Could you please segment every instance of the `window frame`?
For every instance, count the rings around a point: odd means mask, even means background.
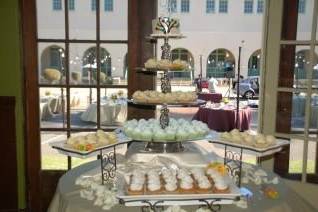
[[[181,6],[180,11],[182,13],[190,13],[190,0],[181,0],[180,6],[181,4],[180,8]],[[187,10],[184,10],[185,9]]]
[[[254,0],[244,0],[244,8],[243,10],[244,14],[253,14],[254,10]]]
[[[69,3],[68,8],[70,11],[75,11],[75,1],[77,0],[68,0],[68,5]]]
[[[258,14],[262,14],[264,12],[264,8],[265,2],[264,1],[266,0],[257,0],[257,9],[256,10]]]
[[[171,13],[177,13],[178,9],[178,4],[177,0],[168,0],[168,12]]]
[[[100,20],[102,9],[101,11],[100,6],[101,0],[96,0],[96,9],[94,12],[96,15],[96,39],[91,40],[83,39],[69,39],[69,30],[70,26],[69,21],[69,0],[64,0],[64,4],[65,10],[64,10],[65,36],[63,39],[57,39],[53,38],[49,39],[45,38],[45,39],[37,37],[36,42],[38,46],[38,44],[49,43],[55,45],[64,44],[65,62],[65,68],[64,66],[66,80],[64,84],[51,84],[41,83],[39,80],[37,86],[39,90],[42,88],[60,88],[66,91],[66,99],[62,98],[62,102],[65,102],[66,108],[66,124],[61,127],[41,127],[41,124],[38,132],[57,132],[66,133],[68,139],[73,132],[87,132],[96,131],[96,129],[101,129],[102,124],[100,119],[101,101],[101,89],[117,88],[128,89],[128,82],[124,85],[100,84],[100,75],[102,67],[101,60],[97,60],[97,75],[96,84],[84,84],[76,85],[71,83],[70,76],[70,45],[75,44],[85,44],[89,43],[96,47],[96,58],[100,58],[102,44],[111,44],[115,45],[117,44],[121,45],[123,44],[128,45],[128,40],[101,40],[100,37],[101,34],[100,29]],[[71,109],[70,104],[71,94],[71,90],[76,88],[85,88],[96,89],[97,95],[97,120],[96,127],[77,128],[71,126]],[[72,169],[72,162],[71,157],[67,157],[67,169]],[[113,130],[119,126],[107,126],[107,128],[103,128],[103,130]],[[128,25],[127,30],[128,32]]]
[[[300,180],[304,183],[306,182],[313,183],[318,183],[318,144],[316,147],[316,157],[315,174],[307,173],[308,147],[309,142],[318,142],[318,137],[311,137],[309,128],[310,124],[311,104],[312,94],[318,93],[318,89],[312,89],[312,81],[313,71],[308,72],[307,80],[308,78],[307,88],[298,90],[292,86],[281,84],[278,80],[289,80],[289,75],[294,68],[295,56],[281,58],[283,46],[294,46],[301,45],[310,46],[311,58],[309,66],[313,65],[315,47],[318,43],[316,39],[318,11],[318,1],[315,1],[314,10],[311,20],[312,20],[311,36],[310,40],[297,40],[297,28],[298,8],[297,1],[281,0],[268,0],[265,10],[266,15],[269,19],[266,32],[271,31],[271,33],[267,33],[265,44],[268,47],[262,57],[265,55],[265,63],[262,70],[265,70],[264,79],[266,86],[262,85],[264,87],[262,96],[266,96],[266,99],[262,99],[261,106],[262,119],[260,125],[263,133],[268,134],[273,134],[277,137],[290,140],[294,139],[303,141],[302,164],[302,173],[289,173],[290,153],[290,146],[285,146],[279,154],[275,154],[273,167],[275,172],[281,176],[289,179]],[[292,114],[287,114],[278,116],[278,112],[284,111],[287,113],[291,113],[292,109],[292,100],[289,96],[298,91],[306,93],[305,114],[305,126],[302,132],[295,134],[291,132],[289,117],[290,119]],[[279,119],[286,119],[287,126],[281,126],[277,120],[284,121]],[[289,103],[283,103],[284,98],[290,98]],[[284,68],[289,72],[281,73]],[[287,64],[289,68],[284,67]]]
[[[215,0],[206,0],[206,13],[208,14],[215,13],[216,4]]]
[[[299,0],[298,3],[298,13],[301,14],[305,14],[306,12],[306,2],[307,4],[306,0]]]
[[[114,1],[112,0],[104,0],[104,11],[107,12],[113,12],[114,10]]]
[[[218,12],[221,14],[227,14],[228,12],[228,0],[219,0],[219,7]]]
[[[62,4],[62,0],[52,0],[52,7],[53,11],[61,11],[63,8]]]

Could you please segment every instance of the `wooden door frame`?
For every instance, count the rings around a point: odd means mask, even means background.
[[[42,183],[41,168],[41,154],[39,104],[38,76],[37,72],[38,68],[37,33],[37,19],[36,0],[21,0],[20,4],[22,43],[23,52],[24,94],[25,131],[25,152],[27,209],[30,211],[42,211],[41,188]],[[128,0],[128,42],[129,76],[128,85],[129,97],[136,90],[154,89],[155,85],[155,80],[154,76],[142,76],[135,73],[134,68],[143,64],[148,58],[153,56],[153,46],[145,41],[145,37],[151,30],[151,20],[146,24],[139,24],[145,20],[155,18],[156,15],[157,1],[141,0]],[[133,114],[139,116],[144,116],[146,113],[148,117],[154,117],[154,108],[151,107],[141,108],[129,105],[129,119]],[[137,83],[142,79],[144,83]]]
[[[21,0],[20,12],[21,14],[21,19],[23,58],[24,88],[24,102],[25,124],[25,150],[26,172],[26,190],[27,208],[31,211],[41,211],[41,154],[39,120],[39,99],[37,67],[38,62],[37,59],[37,45],[36,4],[36,0]]]

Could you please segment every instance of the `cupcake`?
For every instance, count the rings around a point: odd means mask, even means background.
[[[180,179],[179,188],[179,192],[182,194],[186,194],[193,193],[191,194],[195,193],[194,183],[192,178],[190,177],[187,177]]]
[[[176,134],[176,140],[179,141],[184,141],[188,139],[188,133],[184,130],[179,128]]]
[[[213,192],[216,193],[228,193],[230,192],[228,184],[223,180],[217,180],[219,181],[215,181]]]
[[[154,141],[165,141],[166,139],[166,135],[164,130],[160,129],[159,129],[155,131],[154,129],[154,133],[153,137]]]
[[[211,193],[212,191],[212,185],[211,183],[206,176],[202,177],[197,180],[197,186],[196,193],[202,194],[207,193]]]

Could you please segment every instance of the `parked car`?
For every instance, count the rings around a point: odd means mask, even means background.
[[[257,76],[253,77],[249,77],[245,79],[240,80],[239,87],[239,93],[242,97],[247,99],[251,99],[257,95],[259,94],[259,77]],[[237,82],[234,87],[234,93],[236,93],[237,89]]]

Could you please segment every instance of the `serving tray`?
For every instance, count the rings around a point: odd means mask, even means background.
[[[260,157],[273,154],[277,152],[281,151],[282,147],[290,144],[289,140],[280,139],[276,139],[276,143],[270,146],[266,147],[262,147],[262,148],[249,145],[245,144],[241,144],[228,141],[221,138],[220,137],[220,133],[214,133],[209,139],[210,143],[216,144],[216,147],[223,148],[224,148],[224,144],[225,145],[229,147],[243,149],[245,153],[253,155]]]
[[[72,148],[66,145],[66,141],[62,141],[56,142],[51,143],[50,146],[58,151],[58,152],[67,156],[79,158],[83,159],[98,155],[99,154],[103,151],[109,149],[118,145],[124,144],[129,142],[132,141],[131,139],[126,136],[122,133],[118,133],[116,134],[117,138],[117,142],[115,143],[102,146],[101,146],[89,151],[82,151],[75,149]]]

